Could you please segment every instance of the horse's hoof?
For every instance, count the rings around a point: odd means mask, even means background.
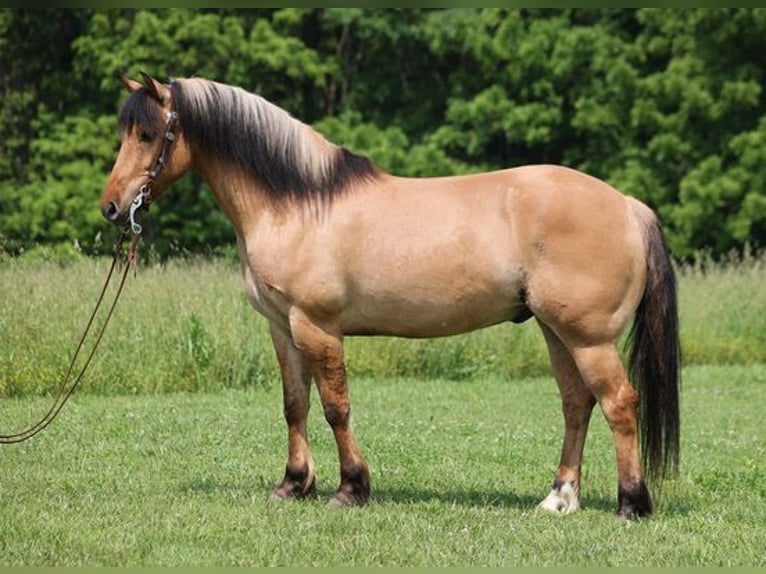
[[[333,496],[328,503],[328,508],[362,507],[369,503],[369,494],[355,494],[348,489],[340,487]]]
[[[630,522],[634,522],[649,518],[652,514],[652,510],[643,508],[624,507],[619,509],[617,513],[617,518],[622,521]]]
[[[558,514],[568,514],[579,509],[580,505],[579,497],[574,486],[568,482],[564,482],[561,486],[553,488],[545,499],[539,503],[538,507],[547,511]]]
[[[618,498],[619,508],[617,516],[621,519],[634,521],[649,517],[653,511],[653,503],[649,492],[644,481],[642,480],[625,488],[619,486],[618,493]]]
[[[316,477],[312,476],[309,481],[304,484],[285,478],[280,485],[271,492],[268,498],[269,501],[299,500],[306,498],[313,498],[316,494]]]

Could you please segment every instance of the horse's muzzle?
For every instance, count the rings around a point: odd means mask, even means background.
[[[113,201],[109,201],[103,205],[101,210],[104,217],[109,221],[113,223],[120,223],[125,221],[125,215],[120,213],[120,210],[117,204]]]

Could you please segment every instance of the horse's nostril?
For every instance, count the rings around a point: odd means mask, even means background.
[[[113,222],[118,219],[119,215],[118,207],[116,203],[110,200],[107,204],[102,207],[102,213],[105,218],[110,221]]]

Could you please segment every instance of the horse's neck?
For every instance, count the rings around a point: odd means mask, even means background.
[[[271,201],[255,180],[241,170],[225,164],[215,159],[211,159],[207,161],[197,163],[196,170],[206,182],[211,189],[221,209],[233,225],[238,236],[245,237],[253,229],[258,227],[259,220],[273,209],[268,205]]]

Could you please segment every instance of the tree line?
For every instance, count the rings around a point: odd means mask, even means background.
[[[257,92],[347,148],[368,155],[383,169],[400,175],[427,176],[474,172],[542,162],[569,165],[606,180],[622,191],[642,199],[659,213],[675,256],[684,260],[703,250],[717,256],[766,244],[766,9],[372,9],[350,8],[218,9],[0,9],[0,252],[17,253],[40,246],[73,246],[86,253],[102,253],[110,248],[97,202],[118,148],[117,111],[126,94],[115,78],[120,71],[138,77],[141,70],[161,79],[198,75]],[[151,210],[152,248],[162,257],[178,253],[215,252],[233,244],[233,232],[202,181],[190,174]]]

